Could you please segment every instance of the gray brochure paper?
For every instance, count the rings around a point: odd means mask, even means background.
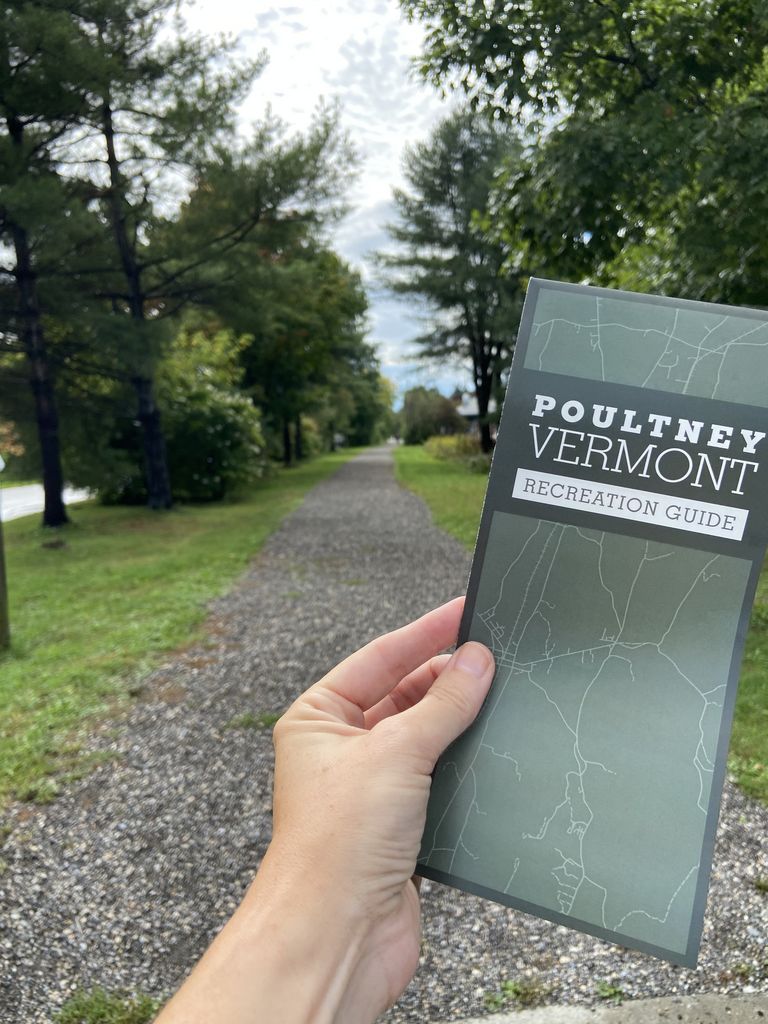
[[[482,517],[459,640],[477,639],[493,649],[498,672],[478,721],[444,753],[436,768],[418,869],[420,874],[688,967],[697,960],[738,675],[751,604],[765,549],[768,497],[768,312],[536,280],[529,286]]]

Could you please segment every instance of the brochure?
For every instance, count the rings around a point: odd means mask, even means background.
[[[528,290],[484,504],[459,640],[479,640],[492,649],[498,666],[491,691],[475,724],[448,749],[436,766],[418,869],[422,875],[690,968],[697,961],[734,704],[749,614],[766,547],[768,516],[768,312],[533,279]]]

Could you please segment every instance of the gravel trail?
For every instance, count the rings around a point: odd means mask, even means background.
[[[167,661],[150,676],[136,708],[94,734],[89,746],[115,756],[48,806],[13,805],[5,819],[11,830],[0,853],[0,1021],[5,1024],[43,1024],[76,988],[96,985],[166,995],[175,988],[237,903],[265,851],[270,832],[272,757],[270,729],[247,727],[241,716],[281,712],[300,691],[362,642],[463,591],[470,559],[461,545],[434,527],[424,504],[394,483],[390,454],[383,449],[359,456],[311,492],[302,507],[288,517],[232,591],[212,604],[207,641]],[[699,969],[685,971],[428,882],[423,885],[425,916],[422,968],[399,1003],[384,1019],[389,1024],[457,1019],[484,1013],[484,995],[497,992],[504,979],[525,979],[531,998],[564,1003],[597,1001],[596,983],[608,980],[629,998],[695,992],[768,991],[768,895],[755,883],[768,877],[768,811],[727,786]]]

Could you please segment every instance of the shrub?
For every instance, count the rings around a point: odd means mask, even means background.
[[[463,434],[458,434],[447,436],[432,436],[424,444],[425,451],[430,455],[439,459],[460,463],[471,471],[487,473],[490,467],[490,455],[482,452],[479,441],[475,435]]]
[[[464,434],[431,437],[424,443],[425,450],[434,457],[442,459],[464,459],[481,453],[479,441],[474,435]]]
[[[259,414],[248,397],[233,390],[227,390],[207,381],[194,378],[190,381],[176,381],[163,389],[163,428],[166,441],[169,471],[175,500],[219,500],[234,489],[263,475],[265,467],[264,446]],[[110,477],[102,482],[100,497],[107,503],[142,503],[146,498],[143,469],[141,428],[131,420],[114,439],[122,450],[123,459],[112,457],[109,461]]]

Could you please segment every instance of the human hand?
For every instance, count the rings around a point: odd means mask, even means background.
[[[412,878],[423,830],[432,771],[439,754],[476,718],[493,676],[493,658],[481,644],[467,643],[452,656],[437,654],[454,641],[464,601],[458,599],[363,647],[299,697],[276,725],[274,737],[276,754],[273,839],[257,876],[239,909],[178,994],[158,1019],[158,1024],[214,1020],[229,1024],[250,1021],[365,1024],[391,1005],[406,987],[418,964],[420,936],[419,895]]]

